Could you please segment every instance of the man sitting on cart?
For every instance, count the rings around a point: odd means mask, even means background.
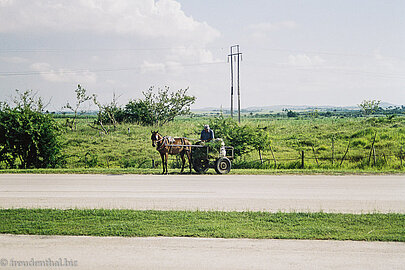
[[[214,131],[211,129],[210,129],[209,125],[204,125],[204,129],[202,130],[200,138],[201,142],[209,142],[214,139]]]

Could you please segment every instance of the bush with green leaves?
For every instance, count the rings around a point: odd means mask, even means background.
[[[287,113],[287,117],[297,117],[298,115],[298,113],[291,110],[288,110]]]
[[[380,106],[379,106],[381,102],[380,100],[364,100],[359,104],[358,105],[361,111],[364,115],[368,115],[373,114],[379,110],[380,108]]]
[[[178,116],[190,114],[190,106],[196,101],[196,97],[187,95],[188,88],[184,89],[180,89],[174,92],[170,92],[169,86],[162,89],[154,90],[154,87],[150,87],[147,91],[143,92],[144,99],[134,100],[130,101],[125,107],[124,113],[128,122],[137,123],[143,125],[162,125],[172,121]]]
[[[101,104],[98,100],[97,95],[93,94],[93,101],[94,103],[99,109],[96,123],[100,124],[102,127],[104,123],[105,124],[113,125],[115,130],[116,128],[118,123],[120,123],[124,121],[124,112],[122,108],[118,105],[117,99],[115,94],[114,92],[113,97],[111,102],[107,104]],[[107,130],[102,130],[105,131]]]
[[[13,168],[17,167],[24,168],[38,168],[55,167],[63,162],[60,154],[61,144],[58,137],[60,133],[59,125],[48,115],[43,113],[44,107],[41,98],[35,98],[31,91],[27,91],[21,94],[17,90],[18,96],[14,101],[14,107],[6,103],[1,103],[0,108],[0,163],[7,168]]]
[[[91,96],[87,95],[87,90],[84,88],[79,84],[77,88],[76,90],[75,88],[76,98],[76,103],[72,106],[68,101],[67,104],[62,108],[71,110],[74,114],[74,116],[72,120],[72,122],[66,121],[66,123],[72,130],[76,130],[77,128],[77,118],[79,113],[79,109],[82,105],[84,103],[87,101],[91,100]]]
[[[153,125],[155,122],[154,116],[152,110],[152,109],[146,101],[142,100],[132,100],[127,104],[126,104],[124,109],[123,112],[124,118],[127,122],[131,123],[135,123],[146,126],[149,125]]]
[[[241,125],[237,122],[231,118],[226,118],[222,116],[211,119],[209,124],[210,128],[214,130],[216,138],[222,138],[226,144],[234,147],[234,152],[235,156],[240,156],[253,150],[259,151],[259,155],[266,148],[270,145],[270,139],[268,134],[265,129],[260,128],[245,124],[246,125]]]

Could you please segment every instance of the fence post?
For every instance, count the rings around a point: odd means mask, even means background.
[[[368,165],[370,165],[371,158],[372,152],[373,154],[374,144],[376,139],[377,131],[374,136],[373,141],[371,146],[369,155],[368,160]]]
[[[261,163],[262,164],[263,164],[263,160],[261,150],[259,147],[258,152],[259,150],[259,155]]]
[[[403,154],[403,148],[401,145],[400,156],[400,163],[401,169],[403,166],[403,160],[402,162]]]
[[[310,145],[312,146],[313,153],[318,167],[319,167],[319,163],[317,158],[315,150],[313,146],[314,145]]]
[[[339,166],[342,166],[342,164],[349,150],[350,144],[350,139],[345,153],[344,156],[343,156]]]
[[[373,154],[373,166],[377,165],[376,164],[376,154],[374,144],[372,148]]]
[[[301,169],[304,169],[304,152],[302,149],[301,156]]]
[[[270,151],[271,151],[274,162],[275,166],[274,164],[275,168],[277,168],[277,162],[272,149],[271,144],[270,146]]]
[[[334,164],[334,136],[332,136],[332,160],[331,161],[333,166]]]
[[[152,168],[155,168],[155,162],[153,158],[152,161]]]

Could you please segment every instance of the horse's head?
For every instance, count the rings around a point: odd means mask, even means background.
[[[160,140],[161,136],[158,132],[159,131],[151,131],[151,135],[152,145],[154,148],[156,144],[156,142]]]

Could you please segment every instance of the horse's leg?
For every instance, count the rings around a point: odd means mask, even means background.
[[[181,161],[182,159],[182,164],[181,173],[183,173],[185,164],[185,157],[184,156],[185,152],[184,149],[181,153],[180,151]]]
[[[190,172],[191,175],[192,171],[191,158],[191,148],[187,151],[186,152],[186,153],[188,160]]]
[[[160,155],[161,155],[162,163],[163,170],[162,174],[166,173],[165,172],[165,154],[161,152]]]
[[[165,155],[165,162],[166,174],[168,174],[168,167],[167,169],[168,163],[168,152],[166,152]]]

